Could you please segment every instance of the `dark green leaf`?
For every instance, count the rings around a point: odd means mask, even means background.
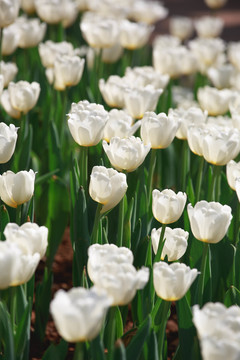
[[[126,350],[127,358],[129,360],[138,360],[140,357],[144,344],[147,339],[149,335],[151,324],[151,318],[149,315],[145,320],[139,327],[137,332],[128,346]]]

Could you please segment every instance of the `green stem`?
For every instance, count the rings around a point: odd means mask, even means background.
[[[16,209],[16,225],[17,223],[20,227],[21,223],[21,219],[22,211],[21,212],[22,208],[22,205],[18,205]]]
[[[107,332],[106,337],[106,346],[108,350],[108,357],[107,357],[109,360],[113,358],[112,357],[114,350],[115,339],[116,333],[116,316],[115,318],[117,308],[116,306],[112,306],[109,311],[108,318],[109,319],[107,324],[106,331]]]
[[[209,249],[209,245],[208,243],[204,243],[203,250],[201,266],[200,275],[198,285],[198,302],[199,306],[202,306],[203,299],[204,285],[205,275],[207,258]]]
[[[234,219],[234,234],[233,238],[235,245],[237,245],[239,241],[239,236],[240,220],[240,203],[237,198],[237,203]]]
[[[171,305],[171,303],[172,302],[163,300],[162,305],[163,305],[162,314],[162,319],[159,330],[157,336],[158,340],[158,344],[159,360],[163,360],[165,358],[164,355],[164,343],[166,332],[166,327],[169,316],[169,312]]]
[[[88,147],[84,146],[81,146],[80,149],[80,185],[82,185],[86,193],[87,190],[88,184]]]
[[[148,209],[150,206],[151,198],[152,194],[153,184],[153,176],[156,164],[156,160],[157,150],[155,149],[151,149],[151,153],[149,169],[148,184]]]
[[[93,244],[98,243],[98,239],[99,225],[101,218],[102,214],[100,212],[102,208],[102,204],[98,203],[98,205],[96,211],[94,223],[92,232],[91,237],[91,244]]]
[[[167,224],[166,226],[166,224],[162,224],[161,234],[160,237],[158,247],[157,253],[155,257],[154,262],[159,262],[161,260],[161,256],[164,243],[164,237]]]
[[[189,165],[190,159],[189,154],[190,156],[189,148],[187,140],[184,140],[182,147],[182,163],[181,182],[181,190],[184,191],[186,190],[186,183],[187,177],[189,170]]]
[[[17,306],[16,299],[16,287],[14,286],[13,285],[10,289],[10,314],[12,326],[13,331],[15,334],[16,322],[16,304]]]
[[[78,342],[77,344],[76,342],[75,348],[73,360],[85,360],[85,354],[84,356],[85,351],[84,350],[85,344],[82,342]]]
[[[200,196],[202,183],[203,175],[204,159],[203,157],[200,157],[198,173],[196,186],[196,190],[195,203],[199,201],[200,200]]]
[[[124,215],[125,211],[124,207],[124,203],[126,195],[124,195],[124,196],[120,202],[119,205],[118,223],[117,243],[117,246],[120,247],[121,247],[123,242],[123,238],[124,220]]]
[[[221,166],[215,165],[213,165],[213,171],[212,176],[211,183],[209,187],[208,197],[208,201],[218,201],[219,195],[219,186],[216,186],[219,175],[220,177],[221,170]]]

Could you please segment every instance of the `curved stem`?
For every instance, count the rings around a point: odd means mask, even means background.
[[[205,162],[203,157],[200,157],[200,159],[198,173],[196,186],[196,190],[195,203],[199,201],[200,199],[201,188],[203,176],[203,172],[204,162]]]
[[[157,253],[155,257],[154,262],[157,262],[161,260],[161,256],[164,243],[164,239],[165,231],[167,225],[165,224],[162,225],[161,233],[159,241]]]
[[[184,140],[184,142],[182,146],[182,164],[181,181],[181,190],[184,191],[186,190],[186,183],[187,175],[189,171],[189,160],[190,162],[189,153],[189,148],[187,140]]]
[[[75,347],[74,356],[73,360],[83,360],[85,359],[84,352],[84,345],[86,345],[82,342],[77,342],[79,343],[76,343]]]
[[[216,186],[217,182],[217,180],[221,172],[221,166],[215,165],[213,165],[213,170],[211,182],[209,188],[208,197],[208,201],[218,201],[219,193],[219,186],[218,187]]]
[[[171,303],[172,302],[163,300],[162,303],[163,307],[162,312],[162,320],[158,333],[158,344],[159,360],[163,360],[164,358],[163,349],[164,351],[164,341],[166,333],[166,327],[169,316],[169,312],[171,305]]]
[[[204,285],[205,276],[206,266],[207,257],[208,255],[209,245],[208,243],[204,243],[202,258],[201,267],[201,273],[199,278],[198,287],[198,302],[199,306],[202,306],[203,299]]]
[[[151,153],[149,169],[148,182],[148,208],[149,208],[151,200],[152,191],[153,187],[153,176],[156,164],[156,149],[151,149]]]

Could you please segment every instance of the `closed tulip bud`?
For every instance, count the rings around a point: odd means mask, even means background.
[[[9,25],[14,22],[18,15],[20,4],[19,0],[1,0],[0,11],[0,28],[3,28]]]
[[[131,302],[136,293],[137,289],[142,289],[148,281],[149,277],[149,268],[144,267],[137,271],[133,265],[129,263],[106,262],[102,264],[97,273],[95,273],[94,282],[95,286],[100,289],[104,289],[107,293],[113,300],[113,306],[118,306],[126,305]]]
[[[5,123],[0,123],[0,140],[1,144],[0,151],[0,163],[5,163],[9,161],[13,154],[15,149],[17,138],[17,132],[18,128],[17,128],[12,124],[11,123],[8,127]]]
[[[12,286],[16,286],[20,285],[29,281],[34,273],[39,263],[40,259],[40,253],[29,254],[27,247],[22,246],[20,247],[16,244],[6,241],[0,241],[0,289],[4,289]]]
[[[10,82],[8,87],[8,91],[11,104],[11,106],[15,109],[20,112],[22,112],[25,114],[33,108],[36,104],[37,103],[40,92],[40,87],[39,83],[35,82],[30,83],[26,81],[20,81],[16,83]]]
[[[4,87],[7,87],[9,83],[9,82],[13,80],[18,71],[18,69],[15,63],[0,61],[0,72],[3,76],[4,82]]]
[[[107,311],[111,303],[111,299],[107,296],[105,292],[100,292],[94,288],[87,289],[78,287],[72,289],[67,292],[60,290],[56,293],[50,305],[50,311],[59,334],[68,342],[84,342],[93,340],[99,333],[104,322]]]
[[[157,295],[161,298],[167,301],[176,301],[182,298],[186,293],[189,289],[191,285],[196,278],[198,274],[197,269],[191,269],[183,263],[173,263],[170,265],[164,262],[158,262],[154,263],[153,272],[153,281],[155,290]]]
[[[120,59],[123,53],[123,49],[119,42],[116,42],[115,44],[110,47],[102,49],[102,53],[101,58],[104,63],[110,64],[114,63]]]
[[[212,67],[208,69],[207,74],[208,77],[216,88],[221,89],[227,88],[231,87],[232,78],[234,77],[236,72],[232,64],[224,64],[217,67]]]
[[[47,247],[48,243],[47,236],[48,238],[48,229],[44,226],[39,226],[34,223],[27,222],[20,226],[14,223],[8,223],[4,230],[4,234],[7,241],[16,244],[21,248],[22,246],[26,248],[28,254],[32,255],[36,253],[39,253],[41,259],[43,258],[46,252]]]
[[[40,18],[43,21],[49,24],[55,24],[60,23],[63,17],[63,0],[35,0],[35,6],[37,14]]]
[[[21,171],[15,174],[11,171],[4,172],[0,177],[0,196],[2,200],[8,205],[15,208],[19,205],[23,204],[31,199],[33,195],[34,189],[35,174],[33,170],[28,171],[30,172],[25,171]]]
[[[196,203],[194,207],[189,203],[187,209],[190,222],[191,229],[193,234],[195,238],[201,241],[208,243],[217,243],[223,239],[227,232],[232,219],[231,208],[227,205],[223,205],[217,202],[208,202],[204,200]]]
[[[238,163],[233,160],[229,161],[226,166],[226,171],[227,179],[229,186],[234,190],[236,190],[236,186],[235,181],[236,183],[236,178],[240,178],[240,162],[238,162]]]
[[[73,138],[79,145],[84,146],[92,146],[97,145],[102,138],[105,125],[107,121],[109,116],[107,112],[101,104],[90,103],[86,100],[77,103],[73,103],[71,107],[70,113],[68,115],[68,126],[70,131]]]
[[[168,260],[169,261],[174,261],[178,260],[183,256],[186,251],[188,243],[187,241],[188,239],[189,233],[179,228],[171,229],[170,227],[166,227],[165,229],[164,238],[165,240],[161,255],[161,260],[165,260],[164,259],[167,254]],[[154,228],[151,233],[151,237],[153,249],[155,254],[157,254],[158,247],[161,234],[162,228],[157,229],[157,230]]]
[[[117,170],[122,171],[132,172],[133,171],[142,164],[150,149],[150,145],[144,145],[141,139],[133,136],[125,139],[120,139],[119,137],[115,137],[111,139],[109,144],[103,139],[103,148],[107,155],[112,166],[116,168]]]
[[[177,221],[181,216],[186,203],[187,197],[186,193],[180,192],[176,193],[170,189],[166,189],[161,192],[155,188],[152,193],[152,209],[153,215],[157,221],[163,224],[169,224]]]
[[[164,113],[156,114],[153,112],[146,112],[142,120],[141,129],[141,136],[145,144],[151,144],[151,148],[158,149],[162,149],[167,147],[171,144],[180,125],[180,123],[170,116],[168,116]]]
[[[7,113],[8,115],[16,119],[19,119],[21,116],[21,112],[14,108],[13,107],[10,100],[9,92],[8,90],[4,90],[2,93],[1,98],[1,104],[4,109]]]
[[[125,194],[128,186],[126,179],[126,175],[122,173],[119,173],[115,170],[111,168],[108,169],[103,166],[94,166],[91,174],[90,179],[89,192],[92,199],[104,205],[101,210],[101,214],[111,209],[119,203]]]
[[[87,268],[90,279],[94,282],[98,275],[97,275],[100,268],[103,264],[114,262],[114,263],[121,264],[126,263],[133,264],[133,254],[131,250],[125,247],[119,247],[113,244],[102,244],[104,245],[96,244],[92,244],[88,249],[88,259]]]

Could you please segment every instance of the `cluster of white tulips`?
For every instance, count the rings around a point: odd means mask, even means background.
[[[179,345],[175,350],[174,359],[205,360],[222,359],[239,360],[240,320],[240,92],[240,42],[226,43],[220,36],[224,28],[224,22],[218,13],[228,0],[203,0],[213,14],[191,19],[185,16],[169,16],[169,34],[156,35],[155,23],[168,17],[168,10],[162,2],[138,0],[0,0],[0,325],[0,358],[11,360],[24,360],[35,356],[30,343],[33,335],[40,344],[43,359],[68,358],[69,343],[74,343],[74,360],[99,359],[169,359],[166,329],[173,305],[177,312]],[[72,285],[67,284],[68,291],[54,287],[53,262],[64,233],[69,226],[73,252]],[[46,328],[51,315],[61,342],[46,349]],[[44,271],[34,280],[40,261]]]

